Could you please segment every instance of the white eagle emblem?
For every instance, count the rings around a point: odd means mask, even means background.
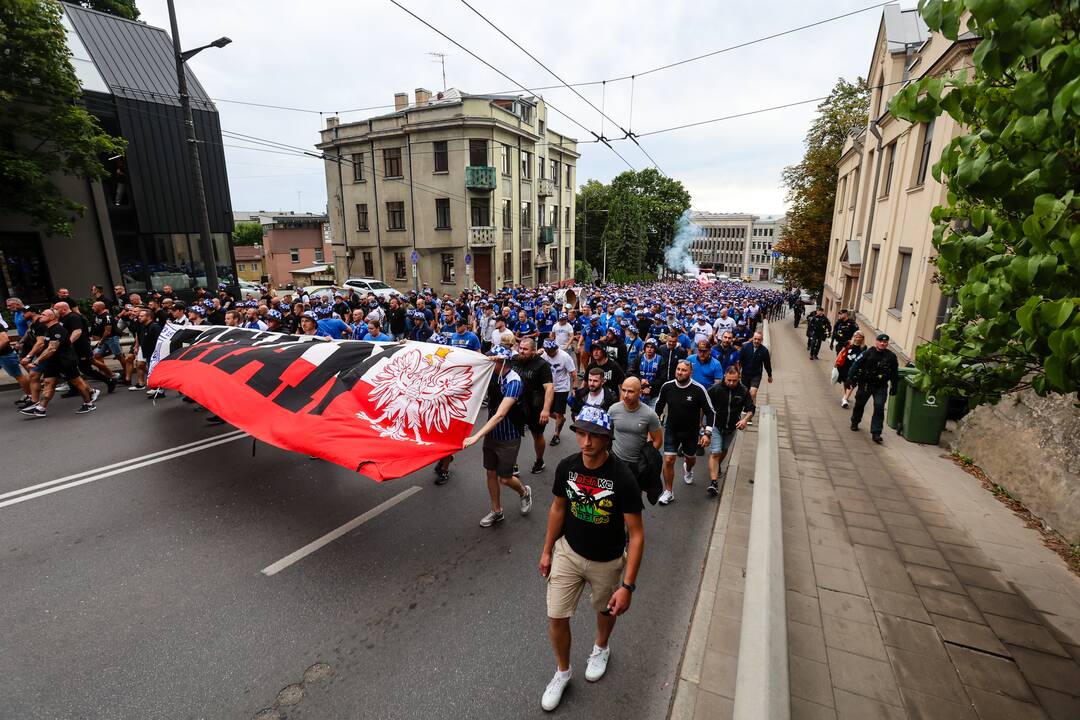
[[[417,348],[401,352],[392,357],[370,381],[373,387],[368,397],[382,413],[379,418],[372,418],[362,411],[356,416],[371,423],[372,429],[379,431],[380,436],[403,441],[412,440],[421,446],[433,444],[420,438],[421,427],[427,433],[440,433],[447,430],[451,419],[463,419],[467,417],[467,403],[472,395],[472,368],[467,366],[445,366],[445,359],[452,349],[443,347],[426,356]]]

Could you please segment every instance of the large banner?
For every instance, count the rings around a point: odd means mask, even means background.
[[[234,426],[271,445],[328,460],[381,481],[400,477],[459,450],[477,418],[492,371],[492,363],[484,355],[468,350],[418,342],[378,343],[363,341],[329,341],[319,338],[220,326],[178,326],[170,323],[163,330],[150,361],[149,387],[179,390]]]

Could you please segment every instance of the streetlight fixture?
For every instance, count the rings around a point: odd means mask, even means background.
[[[212,240],[198,145],[185,72],[185,63],[201,51],[210,47],[222,48],[232,42],[228,37],[222,37],[208,44],[186,51],[181,50],[174,0],[167,0],[177,75],[178,94],[184,119],[185,132],[191,160],[191,176],[192,188],[195,195],[200,225],[199,246],[206,274],[207,288],[212,292],[218,285],[216,258]]]

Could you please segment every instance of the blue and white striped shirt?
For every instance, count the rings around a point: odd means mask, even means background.
[[[498,379],[498,397],[491,397],[488,405],[489,419],[495,415],[504,398],[513,398],[519,401],[522,395],[523,389],[522,381],[517,372],[511,369]],[[491,438],[498,440],[513,440],[521,438],[521,434],[514,425],[508,415],[501,420],[490,433]]]

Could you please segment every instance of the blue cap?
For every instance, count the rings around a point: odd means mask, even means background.
[[[277,310],[272,309],[267,312],[268,317],[279,320],[283,319],[282,318],[282,314]]]
[[[558,344],[555,340],[548,338],[543,341],[543,349],[547,350],[548,349],[558,349]]]
[[[309,310],[302,313],[301,317],[309,319],[313,321],[317,321],[317,317],[315,313]]]
[[[496,345],[489,351],[488,356],[504,359],[508,359],[512,358],[514,354],[512,350],[502,345]]]
[[[565,313],[560,313],[559,316],[559,320],[561,320],[568,319],[568,315]]]
[[[581,410],[575,419],[574,423],[571,427],[572,432],[579,430],[609,437],[612,437],[612,423],[609,414],[602,409],[596,406],[586,405]]]
[[[448,344],[447,339],[445,336],[439,333],[434,333],[429,337],[428,342],[433,344],[437,344],[444,345]]]

